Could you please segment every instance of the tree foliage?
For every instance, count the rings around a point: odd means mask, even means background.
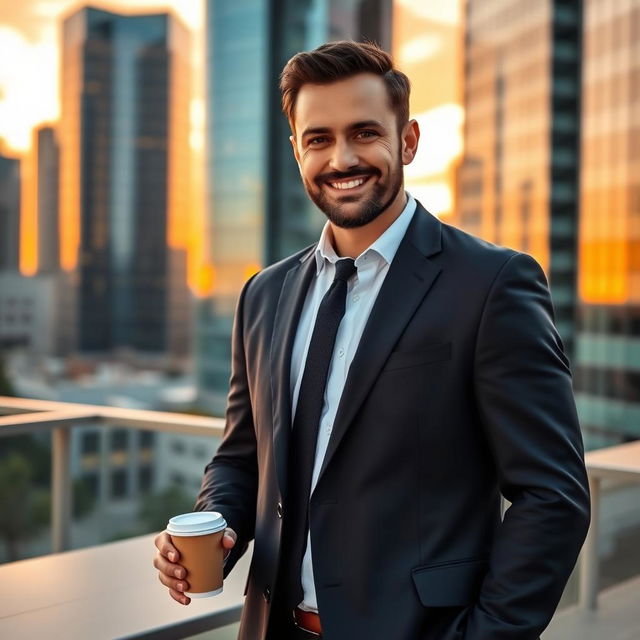
[[[20,544],[26,539],[35,535],[45,528],[49,522],[50,502],[50,496],[49,491],[34,484],[32,464],[21,453],[13,452],[0,460],[0,538],[4,541],[9,561],[17,560],[20,556]]]
[[[12,384],[6,373],[4,362],[4,358],[2,352],[0,352],[0,396],[8,396],[12,397],[16,395],[15,394]]]

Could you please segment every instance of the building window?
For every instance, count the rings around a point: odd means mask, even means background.
[[[147,466],[139,468],[139,474],[138,478],[139,488],[140,491],[146,493],[151,491],[153,482],[153,471],[151,467]]]
[[[127,471],[123,469],[112,471],[111,478],[111,494],[112,498],[122,498],[127,496]]]
[[[140,431],[139,438],[139,443],[141,448],[151,448],[154,444],[155,440],[155,436],[154,432],[146,430],[142,430],[144,431]]]
[[[128,434],[126,429],[116,429],[112,431],[111,440],[111,451],[125,451],[127,447]]]
[[[183,442],[178,440],[173,440],[171,446],[171,450],[172,448],[173,453],[180,454],[184,454],[185,450],[185,446]]]
[[[97,499],[99,492],[99,479],[97,473],[90,473],[88,474],[83,474],[82,479],[86,486],[90,495]]]
[[[82,453],[86,455],[87,454],[94,454],[98,453],[100,445],[99,433],[95,432],[85,433],[82,438]]]

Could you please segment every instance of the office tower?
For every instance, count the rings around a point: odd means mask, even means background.
[[[21,183],[20,160],[0,153],[0,270],[18,271],[19,267],[20,225],[20,195]]]
[[[165,354],[175,345],[186,345],[186,339],[175,334],[186,331],[188,323],[175,321],[174,301],[186,298],[186,278],[177,279],[171,268],[181,263],[180,254],[185,252],[189,218],[187,199],[189,191],[188,160],[189,78],[189,36],[182,24],[170,14],[125,15],[84,7],[68,17],[63,23],[62,70],[61,169],[60,196],[62,239],[61,258],[64,269],[76,269],[78,285],[78,342],[82,352],[101,352],[125,348],[141,354]]]
[[[238,0],[226,3],[210,0],[207,4],[207,204],[209,255],[214,268],[214,295],[201,302],[198,309],[196,358],[200,402],[219,415],[224,411],[230,371],[230,335],[234,306],[242,284],[255,271],[313,242],[319,234],[325,218],[309,202],[302,186],[290,144],[288,123],[281,113],[278,77],[286,61],[297,52],[314,48],[329,40],[370,38],[389,49],[391,28],[391,0],[366,0],[362,1],[312,0],[277,2],[273,0]]]
[[[59,271],[60,265],[60,236],[58,206],[59,191],[58,187],[59,179],[59,149],[55,131],[52,127],[44,126],[37,129],[35,133],[35,151],[37,171],[36,187],[37,191],[37,233],[38,273],[55,273]]]
[[[576,399],[587,448],[595,448],[640,438],[640,57],[638,47],[640,40],[640,0],[609,2],[601,0],[584,0],[584,6],[582,95],[579,258],[579,306],[575,366]]]
[[[0,271],[0,350],[17,347],[24,353],[43,356],[58,355],[64,330],[61,324],[59,297],[61,292],[61,284],[55,274],[37,274],[31,277],[23,275],[17,269]]]
[[[458,177],[458,211],[453,221],[462,228],[487,240],[532,254],[542,265],[550,282],[558,329],[569,355],[573,354],[577,252],[577,189],[579,162],[579,120],[581,3],[570,0],[467,0],[465,24],[464,106],[465,110],[464,155]]]

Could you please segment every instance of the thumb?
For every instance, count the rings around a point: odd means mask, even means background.
[[[235,545],[237,538],[237,536],[234,530],[230,528],[226,528],[222,540],[222,545],[224,549],[228,550],[232,549]]]

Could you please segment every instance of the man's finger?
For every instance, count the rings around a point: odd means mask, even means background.
[[[166,531],[162,531],[155,539],[155,544],[161,554],[175,564],[179,559],[180,555],[178,550],[173,545],[169,535]]]
[[[185,580],[177,580],[166,574],[159,572],[158,577],[159,581],[165,586],[177,593],[182,593],[189,590],[189,583]]]
[[[191,601],[191,599],[183,594],[172,589],[170,589],[169,592],[172,598],[178,602],[179,603],[184,605],[188,605]]]
[[[159,571],[165,575],[181,579],[186,577],[186,569],[180,565],[168,562],[159,552],[154,558],[153,565]]]

